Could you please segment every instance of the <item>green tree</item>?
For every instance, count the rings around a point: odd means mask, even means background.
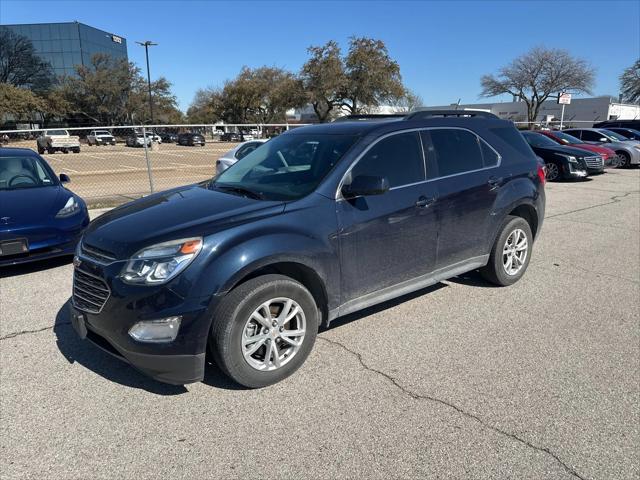
[[[349,51],[344,61],[346,80],[341,96],[342,100],[341,105],[351,114],[358,114],[372,107],[376,107],[386,103],[390,103],[404,95],[405,91],[401,77],[399,64],[391,58],[383,41],[364,37],[351,37]]]
[[[0,26],[0,83],[6,83],[14,86],[27,88],[38,92],[47,90],[56,80],[50,64],[42,60],[36,53],[32,42],[26,37],[17,34],[7,28]]]
[[[4,82],[0,84],[0,112],[12,115],[18,119],[31,119],[34,114],[41,112],[44,108],[44,104],[42,100],[32,92],[25,88],[17,87],[11,84]]]
[[[640,58],[633,65],[624,70],[624,71],[620,78],[621,86],[621,92],[624,100],[633,103],[640,103]]]
[[[181,123],[183,120],[183,115],[177,106],[177,100],[171,89],[171,83],[164,77],[160,77],[151,83],[151,88],[154,111],[154,123],[160,124]],[[134,75],[132,81],[131,90],[128,97],[126,109],[129,117],[133,123],[149,123],[151,120],[150,115],[148,85],[147,80],[140,75]]]
[[[332,114],[342,103],[342,94],[346,88],[346,81],[345,68],[340,49],[336,41],[330,41],[322,46],[311,46],[306,50],[311,56],[302,67],[300,75],[307,98],[320,122],[324,123],[330,119]]]
[[[187,111],[187,118],[189,123],[197,124],[208,123],[214,123],[222,119],[223,109],[222,90],[212,87],[208,87],[197,91],[191,104]]]
[[[512,61],[511,63],[500,69],[497,76],[491,75],[484,75],[481,80],[482,90],[481,96],[489,97],[504,94],[509,94],[524,101],[527,106],[529,124],[535,122],[542,103],[552,95],[562,92],[579,93],[590,93],[594,78],[594,70],[584,60],[572,57],[567,51],[558,49],[548,49],[544,47],[536,47]]]

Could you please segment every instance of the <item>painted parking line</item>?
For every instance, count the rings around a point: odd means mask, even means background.
[[[107,160],[107,158],[96,155],[90,154],[85,154],[85,156],[86,156],[100,160]]]
[[[127,165],[125,165],[119,164],[118,166],[128,169],[134,170],[138,170],[139,168]]]

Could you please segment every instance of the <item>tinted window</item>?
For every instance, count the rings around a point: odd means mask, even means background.
[[[441,177],[483,168],[483,159],[477,136],[469,131],[456,129],[433,129],[424,133],[430,137],[430,143],[427,142],[429,152],[435,159],[438,169],[438,175]]]
[[[541,134],[532,132],[523,132],[522,134],[527,142],[534,147],[556,147],[559,145],[549,138]]]
[[[606,136],[596,131],[584,130],[583,131],[581,136],[582,140],[592,141],[596,141],[598,142],[602,141],[601,139],[605,137]]]
[[[483,157],[483,161],[484,167],[490,167],[498,165],[500,158],[498,154],[484,141],[480,140],[481,149]]]
[[[401,186],[425,180],[425,173],[422,152],[418,132],[410,132],[401,134],[396,134],[379,141],[360,159],[351,172],[351,177],[354,178],[359,175],[374,176],[382,176],[388,179],[390,187]]]
[[[499,137],[505,142],[520,153],[528,157],[534,157],[535,155],[528,144],[524,139],[521,133],[514,128],[506,127],[499,128],[489,128],[490,132]]]

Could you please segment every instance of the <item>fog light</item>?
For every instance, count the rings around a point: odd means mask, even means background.
[[[176,316],[163,319],[137,322],[129,331],[129,335],[136,341],[150,343],[164,343],[173,341],[176,337],[181,323],[182,316]]]

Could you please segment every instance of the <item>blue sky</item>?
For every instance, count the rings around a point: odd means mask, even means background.
[[[351,35],[380,38],[385,42],[392,57],[399,62],[405,84],[421,95],[427,105],[450,104],[461,98],[463,103],[479,102],[480,75],[493,72],[519,54],[536,45],[563,48],[591,63],[597,70],[594,95],[617,95],[619,74],[640,56],[640,1],[394,1],[342,1],[238,2],[175,0],[136,1],[51,1],[1,0],[0,5],[0,23],[34,23],[76,20],[125,37],[128,41],[129,59],[144,67],[144,50],[135,44],[136,40],[152,40],[160,44],[150,52],[152,77],[163,75],[172,82],[181,107],[186,110],[197,88],[219,85],[235,76],[243,65],[254,67],[264,65],[277,66],[297,71],[306,59],[306,48],[334,39],[346,48]]]

